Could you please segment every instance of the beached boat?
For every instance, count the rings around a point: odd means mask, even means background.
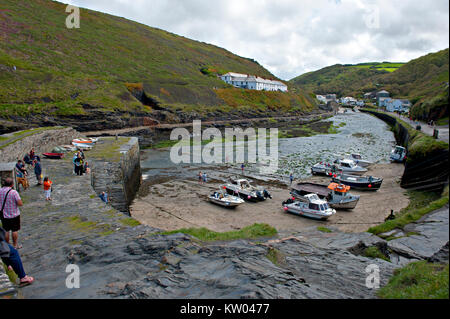
[[[363,159],[361,155],[356,153],[353,153],[351,154],[345,158],[343,159],[349,159],[354,161],[356,165],[357,165],[364,168],[371,166],[374,163]]]
[[[60,159],[64,158],[65,153],[43,153],[42,155],[46,157],[46,158],[55,159]]]
[[[91,144],[80,143],[72,142],[72,146],[73,144],[77,149],[82,150],[88,150],[92,149],[93,145]]]
[[[307,201],[306,195],[312,194],[316,194],[321,199],[326,200],[331,207],[337,209],[351,209],[355,208],[360,198],[360,195],[353,195],[349,192],[351,187],[342,184],[332,183],[328,185],[319,184],[313,183],[308,183],[298,183],[291,187],[291,194],[295,198],[303,201]]]
[[[314,165],[311,169],[311,173],[314,175],[325,175],[330,176],[336,173],[340,172],[348,174],[358,175],[362,175],[367,172],[367,169],[359,166],[352,160],[348,159],[340,160],[336,159],[333,164],[321,162]]]
[[[405,161],[407,152],[405,148],[401,146],[396,146],[391,152],[390,156],[390,160],[394,162],[398,162],[401,163]]]
[[[361,190],[375,191],[380,188],[383,181],[383,179],[381,178],[370,176],[358,176],[352,175],[343,174],[332,177],[332,181],[338,183],[343,184],[349,186],[354,189]]]
[[[283,202],[283,207],[284,211],[290,213],[315,219],[320,220],[325,220],[337,213],[335,212],[337,211],[331,208],[326,201],[322,200],[315,194],[310,194],[305,196],[308,201],[295,201],[291,199]]]
[[[212,203],[225,207],[234,208],[240,205],[245,202],[244,200],[239,197],[228,194],[224,192],[214,192],[208,196],[208,200]]]
[[[72,142],[80,144],[93,144],[97,142],[99,140],[96,138],[91,138],[87,139],[80,138],[72,140]]]
[[[272,198],[270,194],[267,190],[262,187],[255,186],[251,185],[249,181],[245,179],[241,179],[235,180],[232,179],[230,183],[229,183],[224,186],[228,194],[236,195],[246,200],[253,201],[263,201],[268,198]]]

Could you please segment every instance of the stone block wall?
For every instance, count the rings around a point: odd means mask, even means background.
[[[119,150],[121,157],[120,161],[116,162],[112,162],[93,160],[91,179],[91,183],[97,194],[101,194],[104,190],[108,195],[109,203],[116,209],[129,215],[129,206],[139,188],[141,180],[140,159],[140,151],[138,137],[131,137],[129,141],[121,146]]]

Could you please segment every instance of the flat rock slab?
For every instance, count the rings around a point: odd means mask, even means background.
[[[428,259],[441,250],[441,249],[449,240],[449,207],[447,206],[425,216],[415,223],[410,224],[405,227],[405,232],[413,232],[418,234],[389,241],[387,246],[395,252],[405,257],[419,259]]]

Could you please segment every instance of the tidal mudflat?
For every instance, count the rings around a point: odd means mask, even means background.
[[[324,121],[332,121],[338,129],[338,133],[295,138],[283,138],[279,140],[279,170],[273,174],[260,174],[258,165],[246,165],[243,176],[239,165],[171,164],[168,149],[148,150],[143,151],[141,164],[144,177],[139,193],[130,208],[132,216],[144,224],[166,230],[205,227],[214,231],[226,231],[238,229],[256,223],[268,223],[280,231],[293,232],[312,226],[332,226],[347,232],[360,232],[380,223],[389,215],[391,209],[398,211],[408,205],[409,201],[405,190],[401,189],[399,183],[405,167],[401,164],[390,164],[388,160],[391,148],[395,143],[395,138],[385,123],[366,114],[353,113],[344,115],[339,115]],[[355,210],[339,212],[327,221],[317,221],[285,213],[280,204],[289,197],[288,172],[293,172],[297,182],[306,180],[327,183],[331,180],[326,177],[312,177],[308,169],[317,162],[323,160],[332,160],[336,155],[350,152],[358,152],[368,159],[376,163],[369,171],[370,175],[383,177],[384,181],[380,190],[376,192],[351,191],[362,196]],[[255,184],[263,186],[269,190],[273,198],[259,203],[246,203],[233,210],[215,206],[207,201],[207,196],[228,181],[230,177],[251,179]],[[199,171],[208,173],[208,183],[199,185],[197,175]]]

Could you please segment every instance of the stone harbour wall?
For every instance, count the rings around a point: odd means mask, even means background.
[[[141,181],[140,158],[140,149],[137,137],[131,137],[128,142],[120,146],[119,152],[121,153],[120,161],[116,162],[93,160],[91,179],[91,184],[98,195],[105,191],[108,195],[109,203],[116,209],[129,215],[129,206],[138,190]]]
[[[24,133],[24,138],[19,138],[13,143],[0,148],[0,162],[15,162],[18,158],[22,159],[26,153],[27,153],[34,147],[36,154],[40,155],[43,153],[50,152],[55,146],[62,145],[71,144],[72,140],[76,138],[81,138],[84,136],[72,128],[65,128],[57,129],[57,128],[34,133],[34,135],[31,131],[27,137],[28,133]],[[10,135],[3,135],[6,137]],[[14,134],[20,133],[19,131]]]

